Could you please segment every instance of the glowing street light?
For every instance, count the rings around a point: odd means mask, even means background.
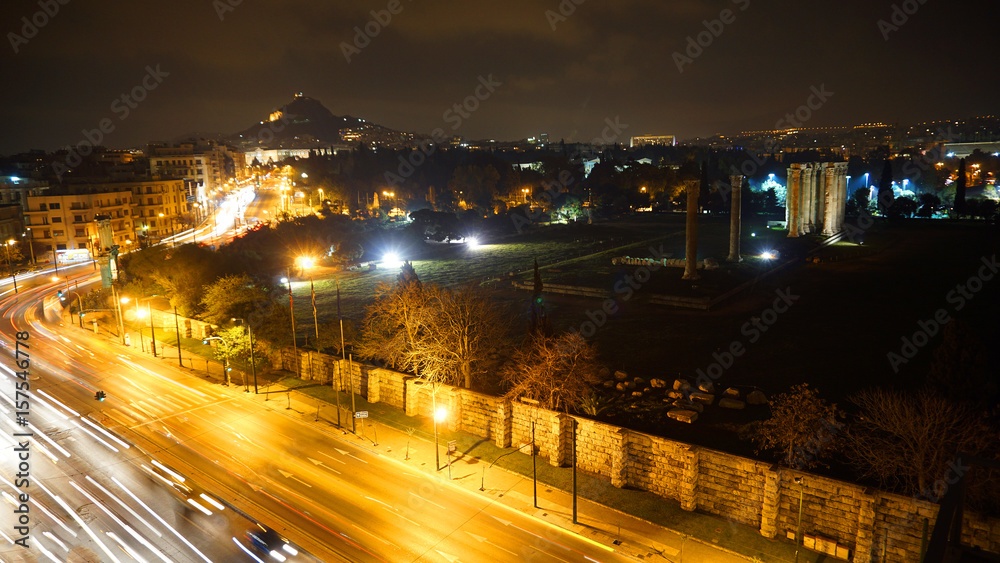
[[[761,254],[761,258],[767,260],[772,260],[776,258],[775,253],[771,251],[766,251]]]
[[[387,252],[383,257],[383,266],[389,268],[397,268],[401,267],[403,263],[401,259],[397,253],[393,252]]]
[[[438,424],[445,421],[447,418],[447,410],[443,407],[437,407],[434,413],[434,426],[435,448],[436,470],[440,471],[439,453]]]

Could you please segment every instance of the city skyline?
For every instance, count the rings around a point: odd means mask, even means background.
[[[622,136],[666,134],[682,139],[773,128],[800,107],[809,107],[807,126],[840,126],[877,121],[886,123],[965,118],[996,113],[989,86],[988,18],[975,17],[990,5],[972,0],[955,4],[904,2],[869,5],[859,3],[799,6],[789,2],[765,6],[750,1],[688,2],[663,6],[641,0],[613,7],[593,2],[527,1],[469,11],[456,3],[415,4],[390,1],[349,8],[282,2],[263,6],[222,0],[197,6],[165,7],[112,3],[86,9],[56,1],[11,3],[1,8],[8,43],[0,57],[19,86],[5,91],[0,117],[16,135],[4,136],[0,155],[77,144],[106,118],[112,126],[102,140],[110,148],[135,147],[196,132],[233,133],[285,103],[298,90],[321,101],[337,115],[353,115],[396,130],[428,133],[438,128],[469,139],[515,140],[547,133],[552,141],[591,141],[612,120],[628,126]]]

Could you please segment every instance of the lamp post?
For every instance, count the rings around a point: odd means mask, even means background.
[[[439,452],[438,427],[438,423],[444,421],[447,416],[447,411],[442,407],[436,409],[434,413],[434,427],[435,447],[436,471],[440,471]]]
[[[124,327],[122,316],[121,306],[122,302],[127,303],[128,299],[127,297],[118,298],[117,292],[113,283],[112,285],[113,297],[116,307],[120,341],[124,346],[125,342]]]
[[[31,261],[34,266],[36,262],[33,249],[33,231],[31,227],[27,227],[27,231],[29,234],[29,239],[28,243]]]
[[[799,485],[800,489],[798,520],[795,539],[796,546],[795,557],[795,562],[798,563],[799,558],[801,525],[802,521],[803,499],[803,491],[804,485],[801,477],[795,477],[794,482]]]
[[[16,242],[14,239],[10,239],[4,246],[6,251],[7,257],[8,269],[11,275],[13,283],[13,287],[16,295],[18,291],[16,280],[16,274],[13,269],[11,256],[9,247]]]
[[[212,336],[214,337],[209,337],[203,340],[203,344],[207,344],[210,340],[218,340],[223,342],[227,349],[227,355],[223,355],[223,366],[225,381],[225,386],[231,386],[231,379],[229,370],[228,365],[228,352],[230,351],[229,346],[227,342],[224,338],[217,336]]]
[[[312,273],[310,271],[310,283],[311,301],[314,320],[314,326],[317,350],[318,350],[319,333],[318,326],[318,321],[314,285],[314,281]],[[296,260],[303,271],[311,269],[315,264],[314,259],[307,257],[300,257]]]
[[[170,217],[169,220],[170,220],[171,238],[171,247],[175,246],[174,232],[174,228],[173,217]],[[165,218],[165,217],[164,213],[160,213],[157,215],[161,218]]]
[[[292,288],[291,284],[290,267],[286,272],[287,277],[282,280],[282,282],[287,283],[290,307],[291,327],[291,333],[293,341],[293,351],[295,358],[295,377],[300,377],[299,366],[299,360],[297,350],[297,342],[296,338],[293,299]]]
[[[249,324],[247,324],[245,320],[241,318],[232,318],[231,322],[239,321],[246,327],[249,335],[250,357],[254,386],[254,393],[259,394],[257,381],[257,377],[255,364],[254,347],[252,329]]]

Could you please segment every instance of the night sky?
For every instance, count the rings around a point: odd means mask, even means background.
[[[103,143],[112,148],[136,147],[197,132],[235,133],[300,93],[318,99],[336,115],[350,114],[398,130],[424,132],[453,126],[443,115],[454,104],[475,93],[481,76],[501,83],[454,132],[469,139],[515,140],[547,132],[552,140],[588,141],[599,135],[609,119],[628,125],[623,135],[672,134],[682,138],[773,127],[778,119],[808,101],[813,85],[834,93],[808,120],[810,126],[964,118],[997,112],[996,0],[850,0],[837,2],[740,0],[562,0],[542,0],[483,2],[384,0],[345,3],[296,0],[204,0],[173,2],[54,0],[4,0],[0,9],[6,41],[0,51],[3,73],[0,155],[76,143],[105,117],[115,125]],[[169,73],[125,119],[111,108],[114,100],[141,84],[149,66]],[[348,63],[342,43],[353,43],[356,30],[389,6],[399,11]],[[688,44],[727,8],[733,12],[716,37],[679,72],[674,53],[684,54]],[[26,42],[12,36],[47,3],[59,6],[58,14],[34,19],[46,23]],[[896,4],[898,29],[878,25],[879,19],[891,24]]]

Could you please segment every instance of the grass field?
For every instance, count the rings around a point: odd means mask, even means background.
[[[933,221],[911,221],[895,225],[878,224],[865,232],[863,253],[855,244],[837,244],[818,251],[821,263],[800,261],[747,286],[745,290],[710,311],[672,309],[648,303],[650,293],[717,295],[752,279],[774,265],[752,257],[767,249],[781,247],[784,258],[800,255],[819,241],[813,238],[790,240],[760,226],[744,226],[744,262],[706,273],[698,283],[681,281],[681,268],[662,268],[630,296],[614,295],[617,311],[606,319],[591,338],[608,366],[646,379],[686,377],[693,380],[699,369],[708,370],[717,355],[738,341],[746,351],[725,368],[716,385],[747,391],[757,387],[771,397],[798,383],[809,381],[827,398],[846,406],[850,395],[872,384],[911,389],[921,385],[941,336],[937,336],[897,373],[888,364],[887,353],[899,350],[902,337],[913,335],[919,320],[930,318],[938,308],[947,307],[947,291],[976,273],[981,257],[995,254],[995,235],[986,236],[981,226]],[[498,302],[524,314],[531,292],[512,290],[509,279],[530,280],[533,258],[538,258],[544,282],[600,287],[612,292],[615,282],[636,268],[611,266],[613,255],[649,256],[650,245],[683,258],[682,215],[636,217],[622,222],[550,228],[491,242],[474,251],[460,246],[426,248],[413,263],[422,281],[448,285],[474,281],[493,289]],[[632,415],[610,420],[659,434],[753,455],[752,445],[736,435],[750,421],[767,416],[766,406],[731,412],[710,406],[693,426],[663,419],[663,407],[634,407]],[[546,294],[548,312],[557,330],[579,329],[601,315],[602,299]],[[360,319],[377,283],[394,280],[398,270],[341,275],[342,302],[346,317]],[[997,339],[997,282],[991,282],[956,316],[972,323],[985,343]],[[706,217],[700,228],[699,259],[710,255],[723,263],[728,251],[728,220]],[[333,276],[315,280],[320,321],[336,317]],[[301,327],[312,326],[307,282],[295,281],[296,315]],[[780,291],[795,296],[787,312],[769,316]],[[765,331],[747,330],[748,323],[760,318],[771,319]]]

